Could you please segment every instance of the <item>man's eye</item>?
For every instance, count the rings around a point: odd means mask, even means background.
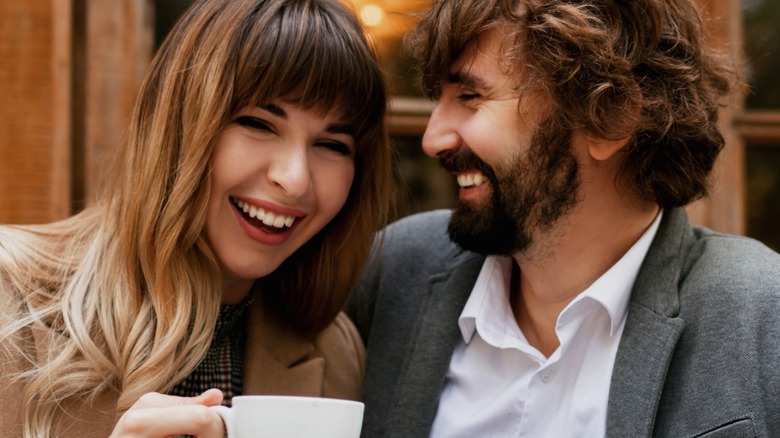
[[[479,97],[479,94],[464,93],[460,93],[462,94],[458,95],[458,99],[462,101],[468,101],[473,100]]]
[[[265,131],[272,131],[271,126],[266,122],[264,120],[253,117],[247,116],[241,116],[236,119],[236,121],[239,125],[253,129]]]

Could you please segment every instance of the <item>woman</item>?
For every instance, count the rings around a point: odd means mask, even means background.
[[[172,31],[152,62],[139,97],[126,146],[119,154],[98,201],[78,215],[55,224],[0,227],[0,286],[2,361],[0,372],[0,434],[4,436],[102,436],[135,433],[150,435],[205,434],[221,428],[218,417],[205,408],[239,394],[293,394],[357,399],[362,375],[363,348],[353,326],[339,313],[367,258],[373,232],[385,222],[389,185],[389,152],[383,120],[386,97],[380,69],[356,19],[336,0],[202,0],[193,5]]]

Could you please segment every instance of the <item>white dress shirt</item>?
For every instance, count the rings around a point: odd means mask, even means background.
[[[618,345],[622,334],[631,291],[644,258],[656,233],[662,215],[660,212],[646,232],[616,264],[568,304],[557,319],[556,330],[560,345],[549,358],[530,345],[516,323],[509,302],[509,289],[513,260],[509,257],[491,256],[487,258],[459,320],[463,338],[454,351],[431,433],[431,438],[518,437],[601,437],[605,435],[608,398],[612,371]]]

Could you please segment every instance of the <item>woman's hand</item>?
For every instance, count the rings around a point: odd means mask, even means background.
[[[222,403],[223,393],[217,389],[210,389],[195,397],[181,397],[165,395],[157,393],[148,393],[142,396],[120,419],[109,438],[128,438],[133,437],[156,438],[171,437],[175,435],[192,435],[204,438],[224,438],[224,426],[220,416],[207,407]]]

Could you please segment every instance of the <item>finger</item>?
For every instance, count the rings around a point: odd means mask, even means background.
[[[167,395],[155,392],[151,392],[143,395],[138,400],[130,409],[137,409],[172,406],[180,406],[196,404],[207,406],[215,405],[221,403],[223,399],[223,393],[218,389],[212,388],[197,396],[193,397],[184,397]]]
[[[193,402],[201,405],[208,406],[218,405],[222,403],[224,397],[222,391],[216,388],[212,388],[193,398]]]
[[[129,411],[123,415],[116,427],[113,436],[164,437],[176,435],[195,435],[206,438],[222,438],[224,426],[220,417],[213,411],[202,405],[195,404],[136,409]]]
[[[176,405],[189,404],[182,401],[183,397],[171,396],[155,392],[151,392],[143,395],[136,401],[130,409],[132,410],[137,409],[172,406]]]

